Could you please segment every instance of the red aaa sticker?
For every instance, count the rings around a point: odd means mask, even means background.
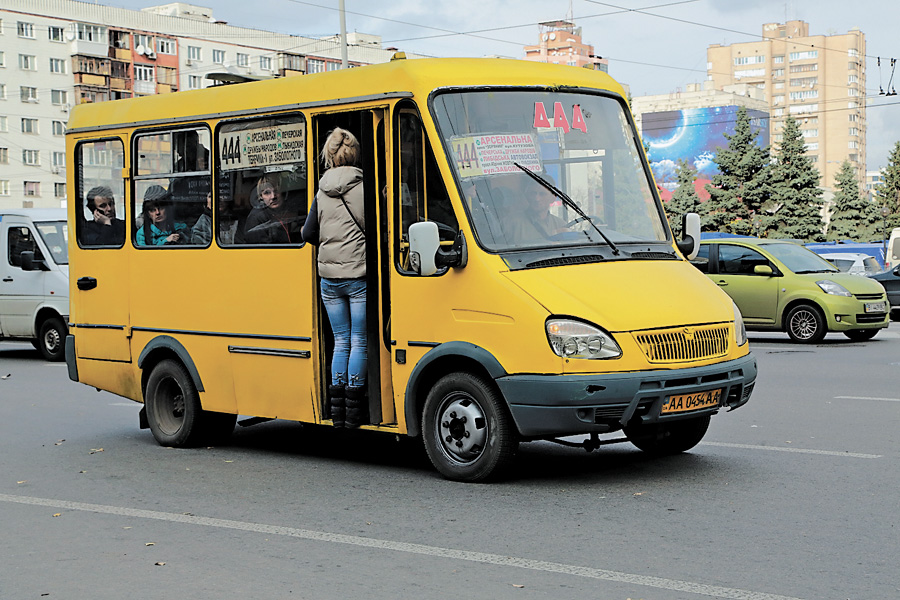
[[[586,134],[587,128],[581,109],[579,104],[573,105],[571,123],[568,119],[564,108],[561,102],[555,102],[553,108],[553,120],[551,125],[545,106],[543,102],[535,102],[534,119],[533,126],[536,128],[562,128],[564,133],[568,133],[572,129],[577,129]]]

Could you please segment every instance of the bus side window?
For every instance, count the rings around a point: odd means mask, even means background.
[[[396,242],[397,246],[398,268],[401,272],[408,272],[408,229],[411,224],[423,221],[437,222],[442,246],[450,246],[456,238],[459,227],[450,199],[417,111],[412,103],[402,103],[398,112],[395,137],[399,153],[399,172],[395,174],[395,219],[399,219]]]
[[[135,164],[136,168],[134,202],[135,228],[135,244],[140,247],[182,246],[186,245],[207,246],[211,243],[212,219],[208,201],[213,187],[209,160],[211,143],[209,131],[205,127],[164,132],[154,132],[137,136]]]
[[[80,247],[88,248],[97,247],[122,247],[125,241],[126,230],[124,197],[125,187],[122,171],[124,164],[124,145],[119,138],[79,143],[75,152],[77,164],[76,197],[82,208],[76,211],[76,224],[77,240]]]

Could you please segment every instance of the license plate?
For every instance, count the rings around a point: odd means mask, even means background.
[[[881,302],[865,303],[865,313],[876,313],[885,312],[886,308],[886,303],[883,301]]]
[[[686,412],[707,408],[719,406],[722,393],[722,389],[717,389],[696,393],[671,396],[667,398],[661,409],[661,414],[668,414]]]

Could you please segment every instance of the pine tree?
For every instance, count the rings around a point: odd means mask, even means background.
[[[677,240],[682,236],[682,218],[685,213],[692,212],[699,212],[701,205],[694,186],[696,171],[686,159],[679,159],[677,163],[676,177],[678,185],[671,198],[665,206],[665,211],[674,235]]]
[[[875,187],[880,211],[882,206],[888,208],[887,224],[889,228],[900,227],[900,141],[897,141],[889,156],[888,167],[882,169],[883,180]]]
[[[773,207],[773,214],[768,223],[768,237],[777,236],[812,241],[819,241],[824,237],[822,232],[823,224],[820,213],[823,202],[821,198],[822,190],[818,186],[819,174],[809,158],[804,155],[806,148],[798,123],[793,117],[787,116],[782,131],[782,140],[776,153],[771,172],[771,200]]]
[[[867,241],[878,236],[881,225],[881,220],[877,204],[868,200],[860,191],[856,172],[849,161],[845,160],[836,176],[834,203],[827,235],[827,241],[850,239],[856,241]]]
[[[729,146],[717,148],[715,161],[721,173],[713,176],[711,183],[705,186],[711,197],[703,206],[701,217],[704,230],[746,234],[751,232],[752,227],[751,218],[760,214],[768,199],[769,148],[760,148],[752,131],[746,108],[741,107],[737,115],[734,134],[724,134]]]

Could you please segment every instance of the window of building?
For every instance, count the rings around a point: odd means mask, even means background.
[[[134,64],[134,77],[136,81],[153,82],[155,81],[154,76],[154,70],[153,66],[149,65],[142,65]]]
[[[801,134],[804,138],[811,137],[818,137],[818,129],[803,129],[801,130]]]
[[[22,154],[23,164],[31,166],[40,166],[40,154],[38,150],[23,149]]]
[[[848,148],[851,149],[857,149],[859,146],[859,142],[856,140],[852,140],[848,142]]]
[[[259,68],[263,70],[272,70],[272,61],[271,57],[265,56],[259,56]]]
[[[0,132],[7,132],[8,130],[8,120],[6,116],[0,116]]]
[[[784,115],[784,108],[774,108],[772,112],[772,116],[775,117],[780,117]]]
[[[859,119],[859,115],[855,113],[850,113],[849,116],[849,121],[852,122],[857,122]]]
[[[52,134],[55,136],[61,136],[65,135],[66,127],[64,122],[56,120],[52,121]]]
[[[64,42],[64,31],[62,27],[50,26],[48,28],[48,39],[51,41],[60,42]]]
[[[774,96],[773,97],[773,104],[776,105],[780,104],[784,104],[784,95],[776,95]]]
[[[849,101],[848,104],[848,108],[851,109],[855,109],[859,107],[859,105],[857,101]]]
[[[249,67],[249,55],[242,53],[237,53],[236,60],[237,66],[244,67]]]
[[[8,148],[0,148],[0,164],[9,164],[9,152]]]
[[[0,196],[10,196],[10,184],[9,180],[0,180]]]
[[[53,58],[49,58],[50,69],[50,73],[65,74],[67,70],[66,68],[67,62],[63,59]]]
[[[23,181],[24,194],[25,196],[34,197],[40,196],[40,182],[30,181]]]
[[[805,145],[806,152],[807,151],[817,151],[819,148],[819,143],[817,142],[810,142]]]
[[[784,83],[783,81],[781,82],[777,82],[773,84],[773,88],[776,90],[783,90],[784,88]]]
[[[852,74],[848,76],[848,82],[849,84],[853,84],[858,82],[858,76],[854,74]]]
[[[326,70],[329,71],[336,71],[341,69],[341,63],[337,62],[328,61],[327,63],[326,61]]]
[[[853,97],[859,96],[859,92],[858,88],[854,87],[850,87],[852,88],[848,88],[848,96]]]
[[[60,198],[64,198],[66,195],[66,184],[57,182],[58,183],[54,183],[54,193],[55,197]]]
[[[307,73],[310,74],[316,73],[325,72],[325,60],[307,58]]]
[[[735,78],[760,77],[764,77],[766,73],[765,69],[746,69],[742,70],[736,70],[734,73]]]
[[[856,127],[850,127],[848,130],[848,134],[851,136],[858,136],[858,128]]]
[[[818,71],[818,63],[795,65],[790,66],[790,73],[801,73],[805,72]]]
[[[19,21],[17,24],[17,32],[19,37],[26,38],[35,39],[34,27],[33,23]]]
[[[808,50],[810,51],[792,52],[789,55],[790,61],[799,60],[816,59],[818,56],[818,50]]]
[[[158,66],[156,70],[157,81],[162,84],[173,86],[177,86],[177,69],[173,68]]]
[[[288,54],[283,54],[282,59],[283,65],[285,69],[297,71],[302,71],[304,67],[303,57],[298,55]]]
[[[106,37],[105,32],[105,28],[100,26],[82,23],[78,23],[76,29],[77,36],[78,40],[88,42],[104,42]]]
[[[168,38],[159,37],[157,40],[157,52],[161,54],[170,55],[176,55],[176,43],[174,39]]]
[[[854,48],[849,48],[848,51],[848,56],[852,57],[856,57],[860,55],[858,49]]]
[[[65,152],[57,151],[53,151],[51,157],[51,163],[53,167],[57,167],[61,168],[65,167]]]
[[[773,56],[773,63],[778,64],[782,64],[784,61],[784,55],[775,55],[777,56]]]
[[[130,37],[129,32],[117,30],[110,30],[109,35],[109,44],[111,48],[120,49],[130,49]]]
[[[774,69],[772,72],[772,76],[775,77],[783,77],[784,75],[784,71],[783,67],[778,69]]]
[[[817,77],[802,77],[798,78],[790,78],[790,85],[793,87],[811,87],[818,84]]]
[[[51,100],[52,104],[57,105],[64,105],[68,103],[68,92],[65,90],[51,90]]]
[[[145,52],[152,52],[154,48],[154,36],[147,34],[134,34],[134,41],[136,49],[142,47]]]
[[[188,89],[200,89],[202,86],[202,80],[200,76],[194,75],[188,76]]]
[[[226,52],[224,50],[214,49],[212,52],[212,59],[215,64],[224,64],[226,56]]]
[[[34,118],[21,118],[21,129],[22,133],[35,134],[39,134],[38,127],[38,119]]]
[[[803,91],[790,92],[789,96],[791,100],[804,100],[818,98],[818,90],[805,90]]]
[[[789,108],[789,114],[798,114],[818,112],[819,108],[818,104],[810,104],[806,105],[800,104],[802,105],[794,105]]]
[[[736,57],[734,60],[734,65],[738,66],[756,64],[761,64],[765,63],[765,56],[761,55],[754,56]]]
[[[25,70],[36,71],[37,69],[36,57],[32,55],[19,54],[19,68]]]
[[[20,86],[20,98],[22,102],[27,102],[34,103],[38,102],[37,88],[33,87],[25,86]]]
[[[188,54],[187,59],[191,60],[201,61],[201,48],[196,46],[188,46]]]

